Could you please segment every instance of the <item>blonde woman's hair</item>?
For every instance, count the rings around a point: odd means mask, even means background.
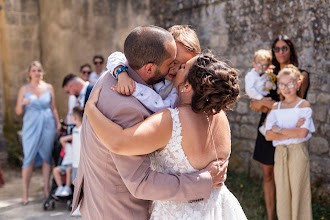
[[[280,70],[277,76],[277,81],[279,81],[280,77],[284,75],[287,75],[292,77],[297,82],[302,80],[302,75],[298,68],[295,66],[291,64],[289,64],[284,67],[284,68]],[[286,98],[280,93],[280,91],[278,87],[277,92],[280,95],[280,99],[283,100]],[[300,86],[297,90],[296,94],[299,95]]]
[[[28,68],[28,72],[30,72],[33,65],[34,66],[35,66],[41,69],[42,72],[45,73],[41,63],[38,61],[32,61]],[[29,78],[28,76],[29,80],[31,80],[30,75]]]
[[[201,53],[200,43],[198,38],[196,32],[187,25],[175,25],[168,29],[168,30],[172,35],[175,41],[182,44],[189,52],[195,55],[197,55]]]
[[[272,58],[272,54],[270,50],[261,49],[257,51],[256,51],[254,55],[254,60],[255,62],[259,62],[263,60],[265,60],[269,63],[267,64],[271,64]]]

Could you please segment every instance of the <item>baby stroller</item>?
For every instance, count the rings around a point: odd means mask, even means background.
[[[65,124],[63,120],[61,120],[61,127],[60,132],[54,143],[54,146],[52,155],[54,162],[55,166],[57,166],[61,164],[63,159],[64,153],[64,149],[59,141],[62,136],[70,135],[72,130],[75,125],[69,124],[71,125]],[[44,210],[53,209],[55,209],[55,202],[66,203],[68,211],[72,211],[72,199],[73,195],[71,195],[64,197],[58,197],[54,195],[57,188],[58,187],[54,178],[52,178],[52,181],[50,191],[48,196],[46,200],[43,205]],[[63,182],[65,183],[66,174],[61,176]],[[71,185],[71,189],[73,193],[73,185]]]

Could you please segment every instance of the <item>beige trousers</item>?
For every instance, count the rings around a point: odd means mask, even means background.
[[[279,220],[312,220],[311,194],[310,179],[310,167],[308,149],[307,151],[306,142],[288,145],[276,145],[275,155],[274,174],[276,189],[276,197],[277,215]]]

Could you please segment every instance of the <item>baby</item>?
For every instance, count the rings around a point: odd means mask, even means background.
[[[271,90],[276,88],[275,83],[276,77],[273,73],[272,68],[270,67],[272,59],[271,51],[262,49],[256,51],[254,56],[254,60],[252,64],[254,68],[246,74],[245,79],[245,90],[249,98],[253,99],[260,100],[269,94]],[[265,128],[263,124],[259,129],[260,133],[265,134]],[[263,110],[262,108],[262,112],[266,112],[267,110],[265,106]]]

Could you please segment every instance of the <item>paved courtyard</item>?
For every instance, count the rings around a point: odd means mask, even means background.
[[[4,172],[5,180],[6,184],[0,188],[0,220],[21,220],[25,219],[30,220],[39,220],[61,219],[65,220],[70,219],[70,220],[81,219],[80,217],[71,217],[69,212],[65,203],[56,203],[55,210],[43,211],[43,204],[44,200],[42,192],[42,177],[41,170],[39,169],[34,170],[30,185],[30,194],[29,198],[30,202],[27,206],[22,206],[21,203],[22,185],[20,169],[12,169],[6,170],[5,168]]]

